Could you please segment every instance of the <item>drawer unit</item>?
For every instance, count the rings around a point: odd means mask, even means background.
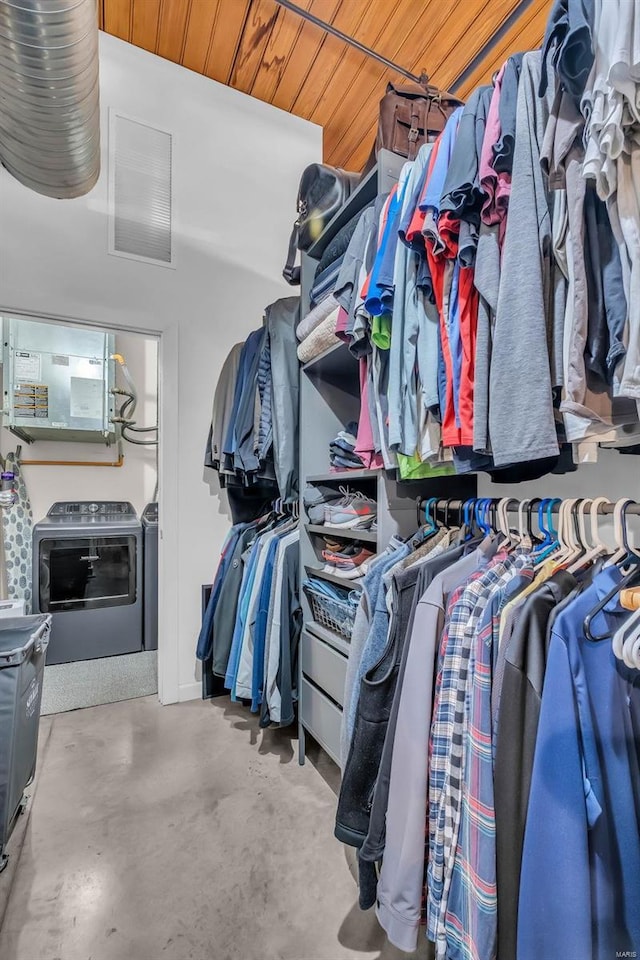
[[[340,748],[340,734],[342,711],[334,704],[319,690],[303,677],[301,683],[300,712],[300,721],[303,727],[307,729],[335,762],[339,764]]]
[[[347,661],[346,657],[322,640],[303,630],[302,639],[301,660],[302,672],[341,706],[343,701]]]

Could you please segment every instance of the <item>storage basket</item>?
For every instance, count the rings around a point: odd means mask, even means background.
[[[344,590],[344,599],[339,600],[329,597],[313,586],[313,581],[308,581],[303,587],[309,601],[313,618],[315,622],[345,638],[350,640],[352,632],[359,600],[359,592]]]
[[[10,836],[18,815],[23,808],[23,791],[32,779],[35,771],[43,677],[46,651],[49,640],[52,618],[47,614],[0,619],[0,871],[5,867],[7,858],[3,851]]]

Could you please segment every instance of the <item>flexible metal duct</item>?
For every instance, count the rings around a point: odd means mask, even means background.
[[[19,181],[41,194],[58,198],[70,198],[85,195],[94,185],[100,172],[100,141],[97,0],[0,0],[0,161]]]

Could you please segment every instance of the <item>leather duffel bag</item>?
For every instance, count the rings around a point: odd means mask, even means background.
[[[318,238],[330,221],[344,204],[360,180],[360,174],[355,174],[323,164],[317,163],[309,166],[304,170],[299,186],[297,202],[298,218],[294,224],[290,239],[288,255],[283,275],[289,284],[297,286],[300,282],[300,267],[294,266],[297,250],[307,251]]]
[[[413,161],[422,144],[435,140],[444,127],[449,116],[462,102],[451,94],[440,90],[425,80],[419,84],[406,81],[401,84],[388,83],[386,95],[380,101],[378,129],[374,150],[374,159],[382,147]],[[367,167],[372,166],[371,157]]]

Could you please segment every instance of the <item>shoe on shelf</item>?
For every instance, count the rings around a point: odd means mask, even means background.
[[[325,521],[325,505],[335,503],[343,499],[344,493],[330,486],[306,484],[303,494],[303,503],[310,523],[317,525],[322,525]]]
[[[346,499],[335,504],[326,504],[325,509],[325,523],[334,527],[367,529],[377,519],[377,505],[376,501],[360,492],[352,492]]]
[[[368,563],[375,554],[371,551],[357,544],[352,544],[340,553],[333,553],[327,550],[323,551],[322,557],[326,562],[323,569],[325,573],[330,573],[340,578],[347,579],[356,579],[365,575],[368,569]]]
[[[330,507],[341,505],[345,505],[351,502],[357,491],[350,490],[348,486],[340,485],[337,491],[334,489],[335,497],[331,499],[326,498],[323,502],[324,508],[324,522],[327,522],[327,512]]]
[[[332,553],[342,553],[346,547],[351,545],[349,541],[325,534],[322,538],[324,542],[326,550]]]

